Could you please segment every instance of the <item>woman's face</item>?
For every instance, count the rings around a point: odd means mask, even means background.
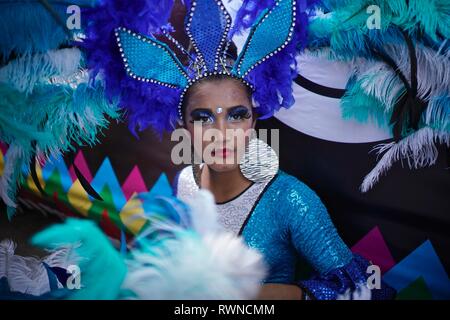
[[[247,92],[245,85],[234,79],[222,79],[211,81],[204,81],[191,88],[184,113],[185,125],[191,136],[194,144],[194,150],[212,171],[223,172],[236,169],[243,154],[250,134],[256,123],[252,110],[252,104]]]

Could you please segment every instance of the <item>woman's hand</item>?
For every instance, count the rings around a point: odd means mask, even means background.
[[[273,283],[263,284],[257,298],[257,299],[262,300],[302,300],[302,292],[301,288],[295,285],[279,284]]]

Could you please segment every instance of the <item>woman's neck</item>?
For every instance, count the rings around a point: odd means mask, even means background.
[[[213,193],[216,202],[219,203],[226,202],[240,194],[252,184],[252,182],[243,176],[238,166],[235,170],[223,172],[217,172],[209,169],[207,165],[204,165],[202,169],[201,176],[201,187],[207,189]]]

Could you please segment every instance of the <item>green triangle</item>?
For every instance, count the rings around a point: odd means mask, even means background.
[[[421,276],[405,288],[398,293],[396,299],[399,300],[432,300],[433,298],[431,293],[425,281],[422,276]]]
[[[113,224],[116,225],[119,229],[123,229],[124,227],[119,215],[115,207],[113,199],[113,195],[109,187],[105,185],[99,194],[102,197],[103,201],[101,201],[94,199],[92,202],[93,204],[89,211],[88,216],[96,221],[100,221],[103,212],[106,208],[109,217]]]
[[[44,190],[48,197],[53,198],[53,194],[56,193],[58,194],[58,200],[59,200],[65,203],[69,203],[68,202],[67,194],[63,187],[61,180],[61,176],[58,170],[54,170],[48,179],[46,180]]]

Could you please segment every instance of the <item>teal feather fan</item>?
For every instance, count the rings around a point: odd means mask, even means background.
[[[0,1],[0,63],[0,141],[9,145],[5,158],[5,166],[0,181],[0,196],[7,205],[7,212],[10,220],[15,210],[17,188],[29,172],[34,159],[44,161],[68,151],[72,151],[81,146],[95,144],[100,130],[106,127],[110,119],[118,118],[117,103],[105,100],[102,81],[90,82],[88,73],[84,69],[83,57],[79,49],[70,47],[76,32],[68,30],[65,24],[68,15],[67,8],[71,5],[87,6],[92,5],[94,1],[82,0],[74,1]]]
[[[362,192],[367,192],[396,161],[406,160],[410,168],[418,168],[435,164],[438,155],[437,144],[450,145],[450,55],[448,39],[450,35],[450,3],[444,0],[346,1],[337,1],[329,0],[324,2],[322,10],[310,24],[310,52],[330,59],[351,62],[355,70],[347,85],[346,92],[341,101],[342,113],[343,118],[366,122],[371,121],[388,130],[394,135],[394,142],[380,145],[375,148],[380,157],[377,165],[365,178],[361,187]],[[370,20],[373,15],[379,13],[379,26],[371,27]]]

